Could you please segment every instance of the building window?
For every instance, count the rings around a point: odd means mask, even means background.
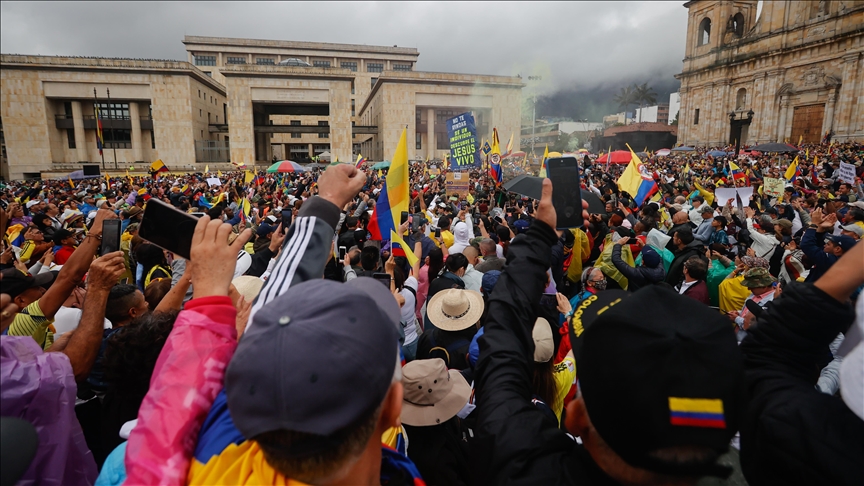
[[[326,132],[324,133],[320,133],[318,134],[318,138],[329,138],[329,134],[330,133]],[[319,121],[317,126],[329,126],[329,122],[327,121]]]
[[[154,149],[156,148],[155,139],[155,135],[154,130],[151,130],[150,133],[151,144],[151,148]]]
[[[710,41],[711,25],[711,19],[705,18],[700,22],[698,30],[698,46],[708,45]]]
[[[247,60],[245,57],[229,57],[231,56],[227,57],[227,64],[246,64]]]
[[[299,126],[301,125],[301,121],[299,120],[291,120],[290,123],[291,126]],[[291,138],[302,138],[302,133],[291,133]]]
[[[194,56],[194,64],[197,66],[216,66],[216,56]]]
[[[417,150],[421,150],[422,148],[421,135],[420,133],[416,133],[415,138],[415,149]]]
[[[367,72],[383,72],[384,68],[384,64],[382,63],[367,63]]]
[[[74,129],[68,129],[66,130],[67,136],[67,140],[68,148],[73,149],[77,148],[76,147]]]
[[[340,62],[340,67],[344,69],[348,69],[355,72],[358,70],[358,63],[356,62]]]
[[[99,117],[102,119],[130,120],[129,109],[129,103],[97,103],[96,105],[99,110]]]
[[[259,65],[275,65],[275,60],[271,58],[256,58],[256,64]]]
[[[71,102],[64,102],[64,112],[66,116],[67,119],[72,119],[73,117],[73,113],[72,106]]]
[[[396,71],[411,71],[412,69],[412,65],[410,64],[393,64],[393,70]]]
[[[322,67],[327,68],[331,67],[331,62],[329,61],[317,60],[313,60],[313,67]]]
[[[737,37],[742,37],[744,32],[744,16],[739,12],[732,17],[731,21],[730,30],[734,32]]]
[[[199,117],[203,117],[203,110],[201,109],[199,109]]]
[[[355,110],[355,100],[353,99],[351,99],[351,115],[354,116],[356,115]]]
[[[742,88],[737,91],[736,100],[736,110],[743,110],[746,104],[746,88]]]
[[[104,148],[116,148],[125,149],[132,148],[131,139],[131,130],[127,129],[103,129],[103,137],[105,141]]]
[[[199,88],[198,93],[199,98],[201,98],[201,91]]]
[[[698,125],[699,121],[700,113],[700,109],[696,108],[694,114],[694,125]]]
[[[372,78],[371,79],[371,87],[374,88],[374,87],[378,80],[379,79],[374,77]]]

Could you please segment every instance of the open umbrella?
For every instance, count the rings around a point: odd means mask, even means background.
[[[68,179],[77,180],[82,180],[86,178],[84,174],[83,170],[79,170],[72,172],[66,176]]]
[[[629,151],[619,150],[611,152],[611,159],[610,163],[617,164],[622,164],[629,163],[632,157],[631,153]],[[594,163],[606,164],[609,154],[604,154],[597,159]]]
[[[372,168],[374,170],[388,169],[392,163],[389,161],[384,160],[386,161],[379,162],[373,165]]]
[[[542,194],[542,184],[543,178],[526,175],[520,175],[503,184],[505,190],[534,199],[539,200]],[[588,209],[589,213],[601,213],[605,211],[605,205],[593,192],[587,191],[581,191],[582,198],[588,202]]]
[[[725,157],[727,154],[727,152],[719,150],[713,150],[708,152],[704,155],[709,155],[712,157]]]
[[[686,146],[682,146],[680,147],[676,147],[671,150],[673,152],[690,152],[695,151],[697,150],[693,147]]]
[[[328,151],[326,151],[318,155],[318,157],[321,158],[331,159],[332,158],[332,154]]]
[[[669,149],[664,148],[664,149],[657,150],[655,153],[656,156],[668,156],[671,152],[671,150]]]
[[[300,172],[304,172],[308,171],[308,169],[296,162],[288,160],[284,160],[275,163],[269,167],[266,172],[269,173],[279,173]]]
[[[799,149],[783,143],[765,143],[767,144],[762,144],[751,147],[749,151],[754,151],[772,153],[792,153],[799,152]]]

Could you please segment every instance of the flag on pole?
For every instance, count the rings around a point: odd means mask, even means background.
[[[208,173],[210,172],[209,169],[209,164],[207,164],[204,169],[204,173]]]
[[[803,134],[801,134],[800,136],[799,134],[798,146],[800,147],[802,145],[803,139]]]
[[[395,231],[391,230],[390,233],[391,245],[391,249],[396,256],[396,248],[392,245],[399,245],[409,263],[413,267],[420,260],[413,252],[405,242]]]
[[[508,154],[512,153],[512,151],[514,135],[515,134],[511,133],[511,136],[506,147],[506,154]]]
[[[539,175],[542,179],[543,178],[547,177],[547,172],[546,159],[547,159],[549,155],[548,145],[547,143],[545,147]]]
[[[500,164],[501,160],[501,153],[499,144],[499,140],[497,132],[497,128],[493,128],[493,136],[492,149],[489,157],[490,161],[489,169],[489,173],[495,181],[496,185],[500,185],[503,180],[503,172]]]
[[[399,141],[383,186],[369,223],[368,228],[373,240],[382,240],[391,232],[395,232],[399,225],[399,219],[402,211],[408,211],[410,198],[409,191],[409,174],[407,144],[407,130],[404,128]]]
[[[650,173],[636,154],[628,144],[627,146],[631,153],[631,160],[625,170],[619,178],[617,184],[620,190],[626,192],[631,195],[638,206],[640,206],[651,196],[658,190],[657,184]]]
[[[791,183],[795,181],[801,172],[799,167],[798,158],[797,155],[786,171],[784,176],[786,180]]]
[[[818,176],[818,165],[817,167],[818,160],[818,156],[814,156],[814,160],[812,166],[811,172],[812,180],[813,184],[817,186],[817,187],[822,184]]]
[[[149,169],[149,172],[153,178],[157,177],[158,173],[163,172],[168,172],[169,170],[161,159],[158,159],[152,163]]]
[[[484,155],[488,155],[491,152],[492,148],[490,145],[488,140],[486,140],[483,145],[482,148]]]
[[[358,153],[357,159],[355,163],[355,167],[359,169],[366,161],[367,160],[361,156],[363,155],[359,154]],[[428,158],[427,156],[427,160],[428,162]]]
[[[97,129],[96,130],[96,138],[98,151],[100,155],[103,155],[104,141],[100,112],[98,105],[94,105],[96,120]]]
[[[74,189],[75,187],[75,186],[70,176],[68,180],[70,187]]]
[[[222,176],[221,170],[217,170],[217,177],[221,178]]]
[[[244,183],[248,184],[248,183],[252,182],[255,178],[255,174],[253,172],[246,170],[248,171],[245,171],[244,179]]]
[[[729,166],[733,179],[737,180],[740,179],[746,179],[747,177],[741,168],[734,163],[735,162],[730,161]]]
[[[685,176],[690,174],[691,170],[689,162],[685,165],[685,167],[680,174],[683,176]]]

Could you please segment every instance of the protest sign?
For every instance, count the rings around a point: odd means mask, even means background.
[[[474,117],[468,112],[457,116],[447,121],[447,130],[450,147],[450,165],[453,170],[464,170],[476,167],[480,167],[481,161]]]
[[[222,184],[220,179],[215,177],[211,177],[213,178],[207,178],[207,181],[210,187],[215,186],[221,186]]]
[[[855,166],[851,164],[840,162],[839,167],[837,171],[837,178],[841,181],[853,184],[855,183]]]
[[[725,206],[728,200],[735,201],[737,193],[742,202],[749,202],[749,199],[753,193],[753,187],[742,187],[740,188],[717,188],[715,191],[715,200],[718,207]]]
[[[458,195],[463,198],[468,196],[470,185],[469,173],[465,172],[447,172],[445,183],[446,195]]]
[[[763,191],[766,196],[777,197],[781,197],[783,194],[785,185],[783,179],[775,178],[767,178],[767,176],[764,180],[764,187]]]

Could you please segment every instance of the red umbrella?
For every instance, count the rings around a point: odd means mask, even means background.
[[[611,152],[611,163],[616,164],[625,164],[630,162],[632,157],[631,153],[632,152],[628,151],[619,150]],[[605,154],[597,158],[596,163],[606,163],[609,154]]]

